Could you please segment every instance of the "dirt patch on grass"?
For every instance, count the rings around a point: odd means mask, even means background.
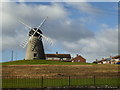
[[[32,78],[44,76],[48,77],[61,76],[85,76],[98,75],[98,76],[102,75],[102,76],[106,75],[111,74],[111,76],[119,75],[118,74],[117,69],[118,71],[118,66],[116,65],[4,65],[6,66],[2,66],[2,76],[3,78],[8,77],[18,77],[16,76],[25,77],[30,77]]]

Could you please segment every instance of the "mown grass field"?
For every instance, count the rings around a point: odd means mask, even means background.
[[[6,62],[2,63],[2,80],[3,80],[2,84],[3,88],[28,88],[50,87],[55,87],[71,86],[95,86],[93,85],[100,86],[106,86],[104,85],[112,86],[116,86],[120,85],[120,80],[119,71],[119,65],[101,65],[86,63],[78,63],[66,62],[56,61],[38,60],[30,60],[26,61],[24,60],[20,60],[18,61]],[[42,78],[43,76],[43,80]]]
[[[20,60],[16,61],[4,62],[3,61],[2,65],[88,65],[91,63],[84,63],[76,62],[72,63],[74,62],[70,62],[56,61],[42,60]]]

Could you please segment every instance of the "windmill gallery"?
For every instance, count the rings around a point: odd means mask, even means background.
[[[28,36],[28,40],[27,40],[20,46],[25,47],[27,44],[26,57],[25,55],[25,60],[46,60],[44,59],[51,60],[58,60],[63,61],[78,62],[86,62],[86,59],[79,55],[78,55],[74,58],[71,59],[71,55],[69,54],[58,54],[58,52],[55,53],[57,54],[45,54],[44,49],[43,43],[42,40],[43,37],[47,39],[48,39],[47,37],[43,35],[41,28],[42,26],[45,22],[48,17],[47,16],[37,28],[36,27],[32,28],[26,24],[19,20],[19,22],[26,26],[30,30]]]

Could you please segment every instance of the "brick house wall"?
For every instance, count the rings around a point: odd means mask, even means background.
[[[79,55],[76,56],[76,57],[72,59],[72,62],[86,62],[86,59]]]

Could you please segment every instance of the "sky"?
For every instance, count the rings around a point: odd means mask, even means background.
[[[2,21],[2,33],[2,41],[0,42],[1,48],[2,58],[0,58],[3,62],[10,61],[11,61],[12,50],[14,53],[14,60],[20,60],[24,59],[26,50],[26,48],[24,48],[20,47],[21,43],[24,41],[28,34],[29,30],[28,28],[27,28],[19,22],[18,23],[18,19],[22,21],[32,27],[37,27],[47,15],[48,19],[42,27],[42,31],[45,36],[49,38],[49,42],[43,38],[43,42],[45,51],[45,53],[56,53],[54,52],[62,53],[71,54],[74,58],[77,53],[85,58],[86,58],[87,62],[92,62],[96,59],[100,60],[103,58],[111,56],[118,55],[118,3],[116,2],[18,2],[3,2],[0,11],[1,14],[2,12],[2,16],[0,17],[0,21]]]

